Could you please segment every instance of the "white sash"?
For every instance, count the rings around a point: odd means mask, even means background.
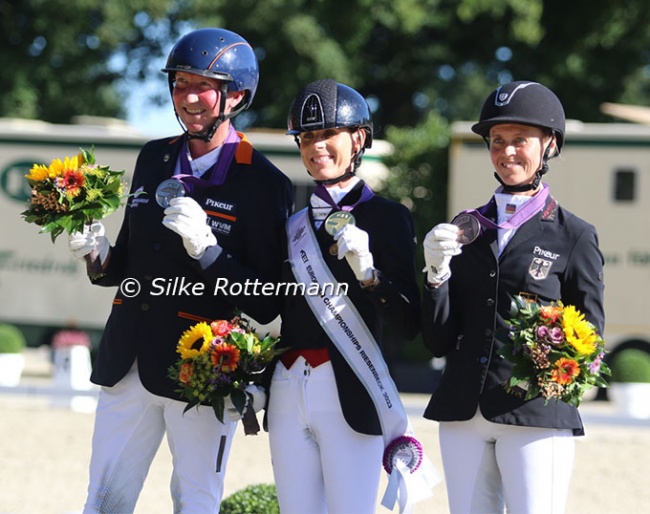
[[[295,276],[303,284],[318,283],[320,294],[305,295],[307,302],[320,324],[367,390],[377,410],[385,443],[384,466],[389,473],[389,482],[381,504],[392,510],[397,499],[401,513],[411,512],[413,504],[432,495],[431,488],[441,481],[441,477],[423,453],[421,446],[415,439],[398,391],[391,377],[378,345],[369,329],[354,305],[347,296],[338,293],[337,281],[325,263],[310,222],[307,209],[303,209],[287,221],[289,259]]]

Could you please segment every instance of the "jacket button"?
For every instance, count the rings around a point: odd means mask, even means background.
[[[489,274],[490,277],[493,278],[496,276],[496,272],[495,270],[491,270]]]
[[[488,307],[492,307],[495,303],[494,299],[487,299],[486,303]]]
[[[143,311],[148,311],[150,306],[149,305],[148,303],[144,303],[140,305],[140,309]]]
[[[484,356],[480,358],[480,363],[482,364],[486,364],[488,360],[488,358]]]
[[[492,329],[487,328],[484,332],[485,336],[491,336],[492,334]]]

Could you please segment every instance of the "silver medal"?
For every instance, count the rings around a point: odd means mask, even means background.
[[[160,183],[156,190],[155,196],[158,204],[163,208],[167,208],[171,199],[185,196],[186,193],[184,185],[178,180],[174,179],[167,179]]]

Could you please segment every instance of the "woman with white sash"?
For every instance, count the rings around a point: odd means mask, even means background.
[[[411,214],[404,206],[374,194],[355,173],[365,149],[371,146],[373,133],[369,106],[358,92],[333,80],[322,80],[307,85],[294,100],[289,113],[288,128],[298,144],[305,167],[317,185],[308,207],[288,222],[287,253],[282,282],[301,284],[309,289],[283,298],[281,344],[288,348],[277,363],[272,378],[267,416],[274,474],[282,514],[373,514],[376,510],[378,487],[385,447],[384,431],[402,434],[408,430],[408,421],[382,356],[381,337],[384,322],[391,324],[396,334],[411,339],[417,334],[420,304],[415,269],[415,236]]]
[[[422,326],[424,342],[435,356],[447,358],[443,377],[425,412],[425,417],[439,422],[439,436],[451,513],[478,513],[559,514],[564,512],[573,464],[575,436],[585,433],[578,409],[566,402],[509,394],[504,386],[512,374],[513,364],[498,352],[509,339],[511,301],[516,294],[544,304],[559,300],[580,310],[602,335],[604,322],[603,301],[603,261],[595,228],[559,205],[542,179],[548,168],[548,159],[560,154],[565,136],[565,115],[561,102],[551,90],[536,82],[518,81],[502,85],[488,96],[473,131],[484,137],[499,187],[486,205],[457,217],[466,221],[462,227],[445,223],[435,226],[424,239],[427,282],[424,289]]]

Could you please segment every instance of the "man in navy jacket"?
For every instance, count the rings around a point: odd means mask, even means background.
[[[230,119],[250,105],[258,83],[258,64],[251,46],[238,35],[223,29],[201,29],[182,37],[171,51],[165,68],[176,115],[184,130],[184,135],[146,143],[138,158],[124,220],[115,245],[111,247],[100,224],[70,238],[71,251],[78,257],[97,251],[104,271],[92,281],[99,286],[118,286],[92,374],[92,381],[102,386],[96,417],[88,496],[84,512],[132,513],[152,459],[166,433],[173,459],[171,490],[175,513],[218,513],[223,491],[224,471],[238,415],[218,421],[209,405],[184,411],[185,406],[167,372],[177,359],[176,347],[181,334],[196,322],[231,318],[241,310],[262,324],[270,322],[279,314],[279,305],[273,296],[261,294],[261,285],[279,282],[281,266],[281,241],[284,224],[293,207],[292,183],[231,126]],[[259,410],[266,399],[262,389],[252,389],[252,409]]]

